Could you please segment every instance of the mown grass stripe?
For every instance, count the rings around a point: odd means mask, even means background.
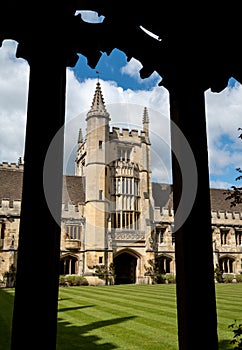
[[[78,297],[80,301],[85,298],[90,299],[92,296],[97,299],[97,295],[99,300],[105,300],[107,295],[109,299],[110,300],[118,302],[123,299],[125,303],[129,302],[130,303],[136,303],[136,305],[141,305],[141,307],[144,303],[155,304],[157,308],[158,304],[162,305],[167,304],[173,305],[176,302],[175,297],[175,295],[171,297],[170,295],[166,297],[162,296],[164,295],[156,296],[152,295],[152,299],[151,300],[150,295],[145,298],[136,294],[135,296],[131,297],[128,296],[124,293],[118,293],[112,294],[114,293],[108,293],[108,290],[97,293],[96,292],[92,293],[93,291],[92,289],[88,289],[88,287],[84,287],[88,290],[83,291],[83,289],[78,295],[78,290],[76,296]],[[64,298],[65,296],[63,289],[61,292],[61,297]],[[75,294],[72,294],[72,295],[74,299]]]
[[[119,286],[104,286],[100,287],[88,286],[59,288],[58,332],[57,337],[57,350],[80,350],[84,349],[103,350],[121,349],[134,350],[177,350],[176,290],[175,285],[121,285]],[[219,350],[233,350],[233,346],[229,343],[233,336],[233,331],[227,327],[236,320],[242,322],[241,310],[242,306],[242,284],[216,284],[216,291],[218,322]],[[10,289],[0,290],[0,338],[5,350],[9,350],[10,333],[14,290]]]
[[[80,310],[79,316],[81,317],[80,324],[83,324],[84,320],[90,323],[101,322],[104,320],[112,322],[113,319],[117,318],[124,319],[130,317],[135,317],[120,324],[115,325],[115,327],[109,326],[90,332],[98,337],[105,334],[104,338],[106,337],[110,338],[110,330],[112,334],[113,341],[120,343],[123,334],[129,334],[131,328],[133,335],[128,337],[123,348],[128,349],[134,348],[135,349],[147,349],[152,348],[153,350],[156,343],[160,347],[161,339],[159,339],[161,330],[162,327],[163,336],[162,340],[166,347],[166,349],[169,349],[169,345],[167,345],[168,339],[176,336],[177,329],[176,328],[176,311],[169,312],[169,307],[166,308],[166,312],[164,312],[164,320],[162,324],[160,322],[160,316],[157,310],[157,305],[156,301],[150,298],[149,294],[145,299],[141,293],[139,298],[137,298],[137,293],[127,304],[127,296],[123,293],[115,293],[115,297],[105,290],[100,288],[97,293],[93,296],[91,291],[86,289],[80,293],[82,297],[78,300],[91,300],[95,297],[96,304],[94,313],[91,307],[86,309],[84,308]],[[69,315],[68,321],[76,324],[76,320]],[[78,293],[72,293],[73,298],[78,298]],[[133,339],[135,339],[137,345],[132,345]],[[67,302],[65,306],[69,306],[71,304]],[[170,320],[170,313],[172,314],[172,319]],[[145,333],[145,345],[143,338]],[[173,301],[173,307],[175,308],[174,299]],[[63,293],[61,297],[66,297]],[[142,339],[140,343],[137,339]],[[76,299],[74,303],[75,306]]]
[[[105,325],[104,327],[96,328],[96,325],[89,333],[104,339],[109,337],[110,331],[114,337],[119,339],[122,335],[126,334],[126,345],[125,349],[129,349],[129,343],[132,342],[136,339],[135,343],[138,344],[139,349],[146,343],[152,343],[157,342],[160,337],[161,329],[163,333],[163,343],[168,337],[173,338],[176,333],[176,327],[174,327],[174,321],[170,324],[153,322],[145,323],[143,318],[139,317],[126,315],[127,316],[120,317],[120,319],[125,320],[112,326],[112,321],[116,319],[118,320],[117,314],[111,314],[108,312],[97,312],[97,309],[94,314],[87,320],[89,325],[84,326],[83,318],[79,319],[79,325],[82,325],[81,330],[85,333],[87,329],[93,325],[107,321],[110,321],[110,325]],[[74,315],[66,315],[65,320],[73,324],[78,324]],[[143,337],[145,333],[145,341]],[[142,342],[140,344],[139,338]],[[162,341],[160,339],[159,343]]]

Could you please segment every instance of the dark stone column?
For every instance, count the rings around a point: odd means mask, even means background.
[[[188,350],[201,349],[214,350],[218,349],[216,304],[214,278],[211,217],[207,142],[204,92],[201,87],[183,84],[182,86],[175,86],[170,91],[171,131],[173,178],[174,189],[173,194],[175,214],[175,224],[174,222],[177,292],[178,331],[179,343],[179,350]]]
[[[12,335],[11,350],[28,350],[39,349],[52,350],[56,349],[57,311],[60,249],[60,229],[63,163],[63,129],[60,133],[55,145],[54,152],[50,158],[45,179],[43,174],[45,159],[49,146],[55,135],[64,124],[65,108],[66,70],[65,64],[60,63],[59,52],[54,52],[52,58],[50,50],[45,57],[45,50],[32,50],[29,58],[30,72],[27,121],[24,163],[24,170],[20,228],[18,252],[17,273],[12,329]],[[45,194],[46,189],[54,207],[54,211],[47,205]]]

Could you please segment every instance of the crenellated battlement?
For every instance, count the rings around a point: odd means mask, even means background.
[[[211,216],[212,220],[219,221],[241,221],[242,219],[242,212],[236,211],[218,211],[212,210],[211,212]]]
[[[0,202],[0,215],[3,216],[20,216],[21,206],[21,200],[16,200],[2,199]]]
[[[128,130],[130,129],[124,128],[120,129],[119,127],[112,127],[112,129],[110,133],[110,137],[116,139],[128,139],[131,141],[130,139],[139,140],[142,138],[143,139],[145,135],[145,133],[142,129],[140,132],[136,129]]]
[[[0,163],[0,171],[3,170],[8,170],[23,171],[24,169],[24,165],[21,160],[17,163],[13,162],[9,163],[10,162],[4,162]]]
[[[230,225],[241,225],[242,223],[242,213],[238,211],[225,211],[227,210],[220,211],[216,210],[212,210],[211,213],[211,218],[212,224],[217,225],[225,224]]]
[[[79,207],[70,203],[65,203],[63,204],[62,205],[62,218],[68,218],[79,219],[80,217],[80,212]]]
[[[225,224],[225,223],[233,225],[236,224],[242,224],[242,212],[236,211],[220,211],[212,210],[211,213],[211,219],[212,223],[217,224]],[[161,208],[159,207],[155,207],[154,215],[154,219],[157,221],[161,220],[161,218],[168,217],[174,218],[174,210],[165,207]],[[201,212],[201,216],[202,218],[202,214]]]

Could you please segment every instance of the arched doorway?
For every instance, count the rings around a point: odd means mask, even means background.
[[[76,274],[76,269],[77,257],[71,255],[67,255],[63,257],[62,257],[60,261],[60,275],[65,275]]]
[[[114,258],[115,278],[115,284],[132,284],[136,282],[136,275],[137,257],[127,252],[123,252]]]

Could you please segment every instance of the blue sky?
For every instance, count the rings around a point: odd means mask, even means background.
[[[132,57],[128,62],[124,52],[115,49],[108,55],[103,52],[95,69],[90,68],[86,58],[80,54],[76,67],[67,67],[65,158],[65,172],[74,172],[73,164],[76,150],[79,129],[81,127],[85,136],[85,116],[91,105],[98,76],[100,80],[106,106],[111,118],[110,126],[127,127],[131,129],[142,129],[143,107],[148,107],[150,122],[150,136],[152,148],[152,175],[153,181],[172,183],[171,161],[170,156],[169,111],[169,93],[166,88],[162,86],[162,78],[155,72],[144,80],[140,76],[141,62]],[[242,127],[242,89],[241,84],[231,77],[228,81],[228,85],[219,93],[214,93],[209,90],[205,91],[209,162],[210,186],[217,188],[228,188],[236,183],[235,179],[238,175],[235,169],[242,166],[242,141],[238,137],[240,133],[237,128]],[[0,120],[1,124],[0,135],[0,162],[17,162],[19,157],[24,158],[24,143],[26,119],[29,69],[28,63],[24,60],[15,56],[17,46],[17,42],[10,40],[5,40],[0,48]]]
[[[127,57],[124,52],[117,49],[114,49],[109,55],[102,53],[101,57],[95,69],[92,69],[88,64],[87,58],[80,54],[78,54],[79,58],[77,63],[75,67],[70,69],[72,69],[76,77],[80,82],[85,81],[86,77],[96,79],[98,75],[101,79],[109,80],[113,80],[117,82],[119,86],[124,89],[141,90],[150,90],[159,83],[162,79],[159,74],[155,72],[148,78],[142,79],[137,76],[137,66],[140,64],[140,68],[142,68],[142,65],[137,61],[133,63],[134,67],[133,66],[134,72],[132,72],[132,63],[128,64]]]
[[[212,93],[209,89],[206,93],[207,101],[218,99],[218,114],[221,106],[219,100],[222,100],[223,115],[219,121],[219,115],[215,115],[216,107],[214,111],[212,102],[207,105],[207,114],[211,114],[211,121],[207,119],[208,140],[208,144],[211,145],[209,149],[210,173],[210,179],[211,187],[217,187],[228,188],[235,183],[235,178],[237,177],[236,164],[240,165],[242,147],[242,142],[238,139],[240,123],[240,118],[242,121],[242,101],[237,101],[241,97],[242,99],[241,86],[237,80],[232,77],[228,79],[228,86],[220,93]],[[156,71],[149,77],[145,79],[141,79],[138,72],[142,67],[141,63],[134,59],[128,62],[125,53],[115,48],[108,57],[107,53],[103,53],[95,69],[92,69],[88,66],[86,57],[79,55],[79,59],[73,70],[75,77],[81,82],[85,81],[87,77],[97,79],[97,72],[101,79],[115,81],[119,87],[125,90],[140,91],[145,91],[154,89],[160,82],[162,86],[162,79]],[[226,131],[226,121],[233,118],[235,123],[231,125]],[[237,106],[238,109],[233,117],[230,114],[230,110]],[[168,181],[171,181],[172,176],[171,172]],[[223,104],[227,100],[227,107]],[[212,130],[216,127],[217,122],[217,130]],[[224,126],[220,123],[225,122]],[[153,158],[155,162],[155,154]],[[155,181],[159,181],[158,177]]]

